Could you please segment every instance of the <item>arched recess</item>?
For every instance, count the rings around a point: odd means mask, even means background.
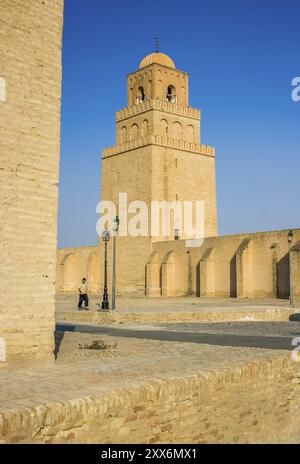
[[[152,252],[152,253],[146,266],[146,295],[149,296],[160,296],[161,292],[160,283],[160,274],[158,254],[157,252]]]
[[[160,134],[163,136],[167,137],[168,135],[168,121],[165,119],[161,119],[160,126]]]
[[[61,291],[76,291],[79,285],[78,280],[78,261],[77,256],[73,253],[65,255],[61,262],[62,270],[61,274],[62,278]]]
[[[149,124],[147,119],[146,118],[143,122],[142,127],[142,134],[144,137],[148,135],[149,131]]]
[[[138,137],[138,126],[137,124],[133,124],[131,127],[131,135],[130,139],[133,140],[137,139]]]
[[[152,96],[152,80],[149,80],[148,85],[148,98],[151,98]]]
[[[100,262],[98,254],[96,252],[92,252],[94,253],[91,253],[88,260],[87,269],[87,280],[89,292],[94,293],[99,293],[100,287]]]
[[[213,248],[207,248],[204,252],[196,267],[196,296],[201,297],[214,296],[214,252]]]
[[[133,106],[134,104],[134,89],[132,88],[130,88],[129,93],[129,106]]]
[[[165,256],[161,265],[161,270],[160,268],[161,276],[161,296],[171,296],[175,295],[176,291],[175,284],[175,255],[173,251],[169,251]]]
[[[126,142],[127,140],[127,130],[126,126],[124,126],[121,128],[120,135],[120,143],[122,144]]]
[[[182,126],[180,122],[176,121],[172,124],[172,133],[171,137],[174,139],[178,140],[182,140]]]
[[[186,136],[185,138],[187,142],[194,143],[194,127],[192,125],[188,125],[186,129]]]

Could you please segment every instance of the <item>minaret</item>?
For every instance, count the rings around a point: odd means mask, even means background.
[[[120,192],[127,194],[128,202],[136,200],[145,201],[149,210],[149,220],[152,201],[187,201],[204,200],[204,236],[217,236],[217,220],[214,148],[201,144],[200,133],[200,111],[189,106],[189,74],[177,69],[171,58],[164,53],[156,52],[145,57],[141,62],[138,70],[127,76],[127,90],[128,104],[126,108],[116,113],[116,145],[103,150],[102,188],[101,200],[112,200],[117,206]],[[174,229],[169,236],[151,237],[150,224],[148,237],[124,237],[119,239],[119,252],[124,270],[120,269],[119,284],[123,282],[125,288],[138,288],[143,291],[145,278],[144,269],[151,251],[152,243],[157,241],[174,239]],[[135,255],[134,264],[136,270],[130,270],[131,276],[125,275],[126,264],[133,261]]]

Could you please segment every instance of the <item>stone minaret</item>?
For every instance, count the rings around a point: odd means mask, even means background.
[[[217,219],[214,148],[201,144],[200,129],[200,111],[189,106],[188,95],[189,76],[186,72],[178,70],[171,58],[162,53],[152,53],[142,60],[138,70],[128,75],[127,82],[128,106],[116,114],[116,145],[103,150],[102,190],[101,200],[111,200],[118,206],[120,192],[127,194],[129,203],[135,200],[142,200],[148,205],[150,219],[151,201],[187,201],[204,200],[204,236],[217,236]],[[124,289],[144,291],[145,277],[145,268],[153,242],[174,239],[176,232],[171,223],[170,235],[151,236],[149,221],[149,235],[145,237],[125,237],[119,239],[119,265],[118,286]]]

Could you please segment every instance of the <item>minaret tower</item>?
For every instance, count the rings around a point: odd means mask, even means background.
[[[163,53],[156,52],[145,57],[141,62],[138,70],[127,76],[127,92],[128,104],[126,108],[116,113],[116,145],[103,150],[102,188],[101,199],[113,201],[117,206],[120,192],[127,194],[129,203],[135,200],[145,201],[150,211],[152,201],[187,201],[204,200],[204,236],[217,236],[216,186],[215,177],[215,155],[214,148],[201,144],[200,129],[200,111],[189,106],[189,73],[178,70],[170,57]],[[149,235],[145,237],[119,237],[119,267],[118,286],[129,291],[134,289],[143,293],[145,280],[145,267],[151,251],[152,243],[159,240],[174,239],[174,231],[168,236],[151,237],[149,226]]]

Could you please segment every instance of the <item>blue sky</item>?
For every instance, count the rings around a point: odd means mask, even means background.
[[[299,210],[300,190],[300,102],[296,103],[291,99],[291,79],[300,74],[300,0],[229,0],[143,1],[65,0],[63,48],[63,78],[59,218],[59,247],[69,247],[96,243],[96,205],[100,198],[101,148],[115,144],[115,112],[126,106],[126,74],[137,69],[141,59],[154,50],[154,37],[160,36],[161,51],[170,55],[178,68],[190,73],[190,105],[202,109],[202,143],[216,146],[216,160],[219,233],[224,234],[280,229],[300,226]]]

